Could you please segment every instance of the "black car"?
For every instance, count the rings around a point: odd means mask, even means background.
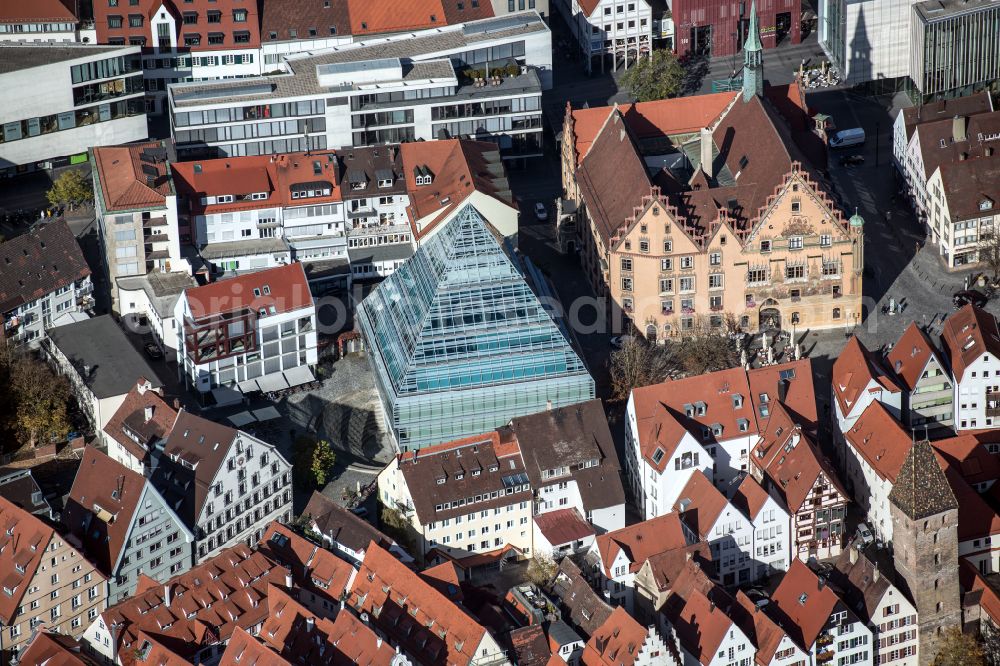
[[[988,301],[988,297],[977,290],[970,289],[958,292],[953,295],[953,304],[956,310],[968,304],[971,304],[978,308],[984,307]]]
[[[144,349],[148,356],[153,359],[156,360],[162,359],[164,355],[162,350],[153,342],[149,342],[144,345]]]
[[[859,154],[852,155],[841,157],[841,165],[846,167],[857,166],[863,164],[865,160],[864,156]]]

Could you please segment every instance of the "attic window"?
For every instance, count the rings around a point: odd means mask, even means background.
[[[749,423],[748,419],[741,418],[737,420],[737,425],[740,432],[747,432],[749,427]]]
[[[661,448],[657,447],[653,454],[652,459],[654,463],[659,464],[662,460],[665,454],[665,453]]]
[[[261,290],[258,288],[254,288],[253,291],[254,296],[256,297],[260,297],[261,295]]]
[[[265,295],[270,295],[271,291],[269,285],[264,285],[262,288],[262,293]]]
[[[711,428],[713,435],[717,437],[722,435],[723,431],[723,426],[718,423],[713,423]]]
[[[794,369],[787,369],[779,371],[779,376],[780,380],[790,380],[795,378],[795,373]]]
[[[743,396],[739,394],[734,394],[731,396],[734,409],[738,409],[742,408],[743,404]]]
[[[202,165],[197,163],[193,165],[193,169],[195,174],[199,174],[202,173]]]
[[[694,407],[689,402],[683,405],[686,417],[692,417],[694,414]]]
[[[440,477],[436,479],[437,486],[438,485],[444,485],[446,480],[445,477]]]
[[[316,28],[310,28],[308,29],[309,35],[310,37],[314,37],[317,36],[317,32]]]
[[[990,210],[993,206],[993,202],[988,198],[984,198],[984,199],[980,201],[979,208],[982,211]]]
[[[740,170],[745,169],[749,162],[748,157],[745,155],[739,159],[739,166]]]
[[[808,597],[807,593],[803,593],[799,596],[798,601],[801,605],[805,605],[806,602]]]
[[[706,403],[700,401],[695,404],[696,415],[701,416],[706,415],[707,407]]]

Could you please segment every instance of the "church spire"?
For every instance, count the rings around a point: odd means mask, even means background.
[[[763,48],[760,40],[758,18],[755,0],[752,1],[751,14],[748,32],[744,47],[743,98],[744,102],[748,102],[754,95],[759,96],[763,94]]]

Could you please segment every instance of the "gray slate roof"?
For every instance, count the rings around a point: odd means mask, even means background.
[[[145,377],[155,389],[163,386],[156,373],[146,360],[130,343],[122,330],[109,314],[79,322],[50,329],[47,334],[53,345],[64,354],[96,397],[100,399],[127,394],[135,385],[139,377]]]
[[[924,440],[914,444],[904,462],[888,499],[912,520],[919,520],[949,511],[958,509],[958,503],[946,478],[928,441]]]

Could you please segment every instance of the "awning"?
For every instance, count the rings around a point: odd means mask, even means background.
[[[287,381],[289,386],[296,386],[314,381],[316,379],[308,366],[297,366],[297,367],[284,371],[284,376]]]
[[[236,414],[229,416],[228,420],[232,423],[234,427],[240,428],[256,421],[254,417],[249,411],[243,411]]]
[[[256,420],[262,422],[280,418],[279,412],[272,406],[268,406],[263,408],[251,411]]]
[[[260,391],[260,389],[255,379],[251,379],[246,381],[238,383],[238,387],[241,392],[245,394]]]
[[[240,392],[228,387],[219,387],[212,390],[212,395],[215,400],[216,406],[225,406],[242,403],[243,399],[243,395]]]
[[[257,382],[262,392],[271,392],[285,389],[289,386],[283,374],[278,373],[268,374],[257,379]]]

